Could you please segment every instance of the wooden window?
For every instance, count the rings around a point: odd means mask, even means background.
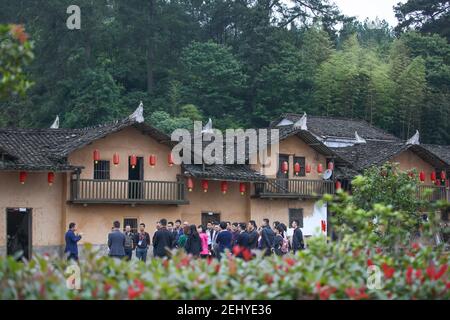
[[[131,228],[131,230],[133,233],[137,233],[138,231],[138,222],[137,218],[124,218],[123,221],[123,229],[125,232],[125,228],[128,224]]]
[[[289,208],[289,227],[291,227],[294,220],[298,220],[299,222],[299,227],[302,228],[303,228],[303,208]]]
[[[101,160],[96,163],[94,163],[94,179],[101,180],[109,180],[110,178],[110,161],[105,160]]]
[[[293,161],[294,161],[294,165],[295,167],[295,163],[299,163],[301,167],[300,166],[300,171],[298,175],[298,177],[302,177],[306,176],[305,168],[306,162],[305,157],[298,157],[294,156]]]

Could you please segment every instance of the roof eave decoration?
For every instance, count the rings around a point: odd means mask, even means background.
[[[360,137],[357,131],[355,131],[355,136],[356,144],[366,144],[367,142],[364,138]]]
[[[305,112],[302,117],[293,125],[294,129],[308,130],[307,125],[307,115]]]
[[[57,115],[53,123],[50,127],[50,129],[59,129],[60,123],[59,115]]]
[[[416,132],[408,141],[407,139],[406,145],[419,145],[420,143],[420,134],[418,130],[416,130]]]
[[[138,123],[143,123],[145,119],[144,118],[144,113],[143,102],[141,101],[138,107],[129,117],[130,120],[133,120],[137,122]]]

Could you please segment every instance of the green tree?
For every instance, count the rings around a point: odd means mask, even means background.
[[[31,82],[27,78],[24,69],[25,66],[30,63],[33,58],[32,45],[28,40],[28,36],[25,32],[24,27],[20,25],[0,25],[0,98],[5,98],[17,95],[24,95],[26,90],[31,86]]]
[[[181,57],[181,61],[183,70],[181,80],[182,84],[183,102],[193,104],[200,107],[206,117],[225,118],[232,116],[238,117],[243,108],[243,103],[242,94],[246,81],[246,77],[238,60],[234,57],[229,48],[210,42],[202,43],[194,42],[184,50]]]
[[[403,31],[412,28],[419,30],[425,33],[438,33],[450,40],[450,5],[448,0],[409,0],[405,3],[400,3],[394,8],[396,16],[399,22],[399,23],[396,29],[399,31]]]

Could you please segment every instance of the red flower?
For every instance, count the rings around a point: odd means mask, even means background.
[[[273,282],[274,281],[273,276],[269,275],[270,274],[265,274],[264,279],[265,282],[269,285],[271,285]]]
[[[367,264],[368,266],[372,266],[373,264],[372,260],[370,258],[368,259],[367,260]]]
[[[104,291],[107,292],[113,287],[109,284],[107,283],[106,283],[104,285]]]
[[[242,256],[245,261],[248,261],[252,259],[252,255],[251,251],[246,248],[245,247],[242,251]]]
[[[446,288],[447,290],[450,289],[450,282],[447,282],[446,284]]]
[[[337,291],[337,289],[333,287],[328,286],[324,286],[319,289],[319,296],[321,300],[328,300],[331,295],[335,292]],[[319,285],[320,287],[320,284]]]
[[[134,284],[138,287],[141,292],[144,291],[145,287],[144,283],[139,280],[140,279],[135,279],[134,282]]]
[[[410,286],[412,283],[412,278],[413,268],[410,266],[408,266],[406,273],[406,281]]]
[[[181,261],[181,265],[183,266],[185,266],[189,265],[190,260],[189,256],[184,257]]]
[[[358,291],[356,288],[347,288],[346,287],[345,292],[350,299],[360,300],[363,299],[368,299],[368,296],[365,291],[365,287],[361,287]]]
[[[17,39],[22,44],[28,39],[28,35],[25,32],[23,25],[18,25],[14,24],[10,26],[10,31],[13,37]]]
[[[445,264],[443,265],[442,265],[438,272],[435,274],[434,279],[437,280],[439,279],[444,275],[448,268],[448,266],[449,265]]]
[[[382,267],[384,274],[384,276],[388,279],[392,278],[394,274],[395,270],[393,267],[389,267],[385,262],[384,264],[383,262]]]
[[[382,252],[382,249],[379,247],[376,248],[376,253],[379,254],[383,253]]]
[[[356,297],[356,289],[354,288],[347,288],[346,287],[345,292],[350,299],[352,299]]]
[[[435,265],[430,264],[427,268],[426,270],[426,274],[427,274],[430,280],[434,280],[436,274],[436,270],[434,266]]]
[[[292,258],[286,258],[285,261],[289,266],[294,266],[296,262],[296,260]]]
[[[134,281],[134,285],[138,287],[138,290],[135,290],[131,284],[128,288],[128,297],[130,300],[134,299],[140,295],[141,295],[145,288],[144,284],[138,279],[135,279]]]
[[[422,275],[422,271],[419,269],[417,269],[415,273],[415,277],[418,279],[421,279]]]
[[[365,287],[361,287],[359,290],[359,294],[357,298],[359,300],[364,299],[368,299],[369,297],[367,293],[365,291]]]
[[[412,243],[411,247],[413,248],[411,249],[418,250],[420,249],[420,244],[415,242],[416,243]]]

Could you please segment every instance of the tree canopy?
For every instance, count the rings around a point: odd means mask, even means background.
[[[288,2],[276,0],[212,1],[122,0],[77,1],[81,11],[81,30],[70,30],[66,27],[68,0],[34,1],[18,0],[14,1],[0,0],[0,23],[24,24],[34,47],[35,59],[23,68],[29,82],[34,83],[25,96],[12,95],[0,102],[0,126],[49,127],[56,115],[60,116],[63,127],[75,127],[91,125],[129,115],[143,101],[147,119],[168,132],[178,125],[185,128],[188,120],[206,120],[211,117],[216,128],[265,126],[283,111],[363,119],[405,139],[420,129],[422,142],[450,144],[450,47],[446,30],[439,25],[448,19],[448,1],[431,1],[411,0],[395,8],[400,23],[396,31],[384,21],[359,21],[341,14],[336,6],[327,0],[297,0]]]

